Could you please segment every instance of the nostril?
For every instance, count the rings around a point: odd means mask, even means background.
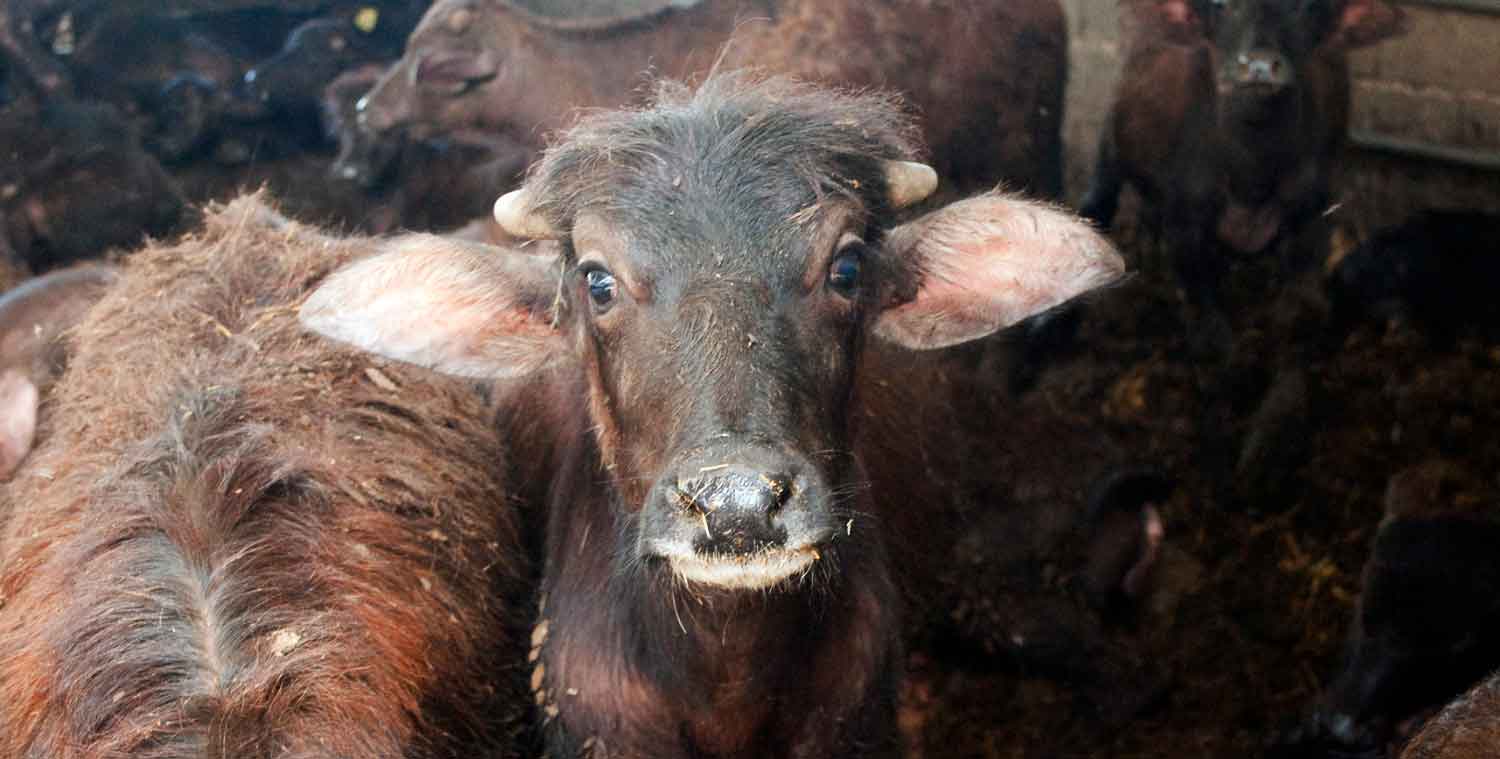
[[[784,474],[771,474],[761,473],[760,480],[771,495],[770,510],[774,512],[780,509],[789,501],[793,494],[793,483],[792,478]]]
[[[695,515],[701,515],[706,514],[708,510],[695,495],[696,489],[691,481],[684,483],[679,480],[671,489],[670,496],[676,505],[680,508]]]

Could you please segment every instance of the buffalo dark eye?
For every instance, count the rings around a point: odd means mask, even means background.
[[[828,287],[837,293],[845,297],[852,297],[859,285],[861,272],[863,263],[862,259],[863,247],[857,244],[844,247],[836,256],[830,264],[827,281]]]
[[[609,271],[601,268],[587,269],[584,274],[589,296],[596,309],[601,312],[609,307],[615,299],[617,294],[617,286],[615,278]]]

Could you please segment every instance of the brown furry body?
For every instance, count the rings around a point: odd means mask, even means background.
[[[750,66],[811,81],[856,88],[871,87],[900,91],[922,118],[925,139],[947,188],[986,189],[1003,180],[1014,187],[1053,197],[1061,192],[1061,127],[1067,67],[1067,31],[1061,4],[1053,0],[899,3],[739,0],[702,2],[683,8],[659,8],[639,16],[596,20],[546,19],[505,4],[451,0],[434,5],[407,43],[407,54],[369,95],[365,125],[379,132],[404,128],[419,136],[450,136],[475,131],[510,138],[530,162],[548,132],[566,126],[580,108],[620,107],[640,98],[647,71],[675,79],[701,78],[711,70]]]
[[[1402,759],[1475,759],[1492,755],[1500,741],[1500,674],[1491,677],[1451,703],[1425,726],[1401,754]]]
[[[294,313],[301,296],[333,268],[371,247],[370,241],[331,239],[283,219],[254,199],[243,199],[211,216],[202,235],[135,255],[122,281],[90,314],[71,338],[72,363],[46,402],[44,443],[0,498],[0,757],[514,757],[518,691],[509,663],[520,659],[504,598],[514,598],[527,567],[504,483],[506,455],[487,396],[466,383],[346,350],[301,329]]]

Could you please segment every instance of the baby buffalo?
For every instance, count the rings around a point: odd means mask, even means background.
[[[895,696],[902,658],[895,572],[886,548],[906,536],[883,532],[881,508],[923,509],[924,503],[882,504],[850,443],[863,389],[856,379],[868,341],[929,350],[975,340],[1121,277],[1124,264],[1107,242],[1080,222],[1052,208],[1001,195],[979,195],[913,218],[903,212],[935,190],[936,172],[915,161],[914,128],[890,100],[722,73],[693,91],[665,84],[648,110],[596,113],[568,132],[544,157],[523,187],[496,202],[496,219],[512,235],[560,241],[560,255],[491,255],[417,239],[333,274],[301,307],[301,320],[316,331],[375,352],[467,377],[538,377],[552,399],[530,411],[551,431],[552,448],[536,456],[528,480],[549,482],[542,616],[533,632],[531,684],[551,757],[836,757],[897,755]]]

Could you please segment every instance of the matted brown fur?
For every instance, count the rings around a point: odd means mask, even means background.
[[[1401,759],[1482,759],[1495,753],[1500,744],[1500,673],[1497,673],[1448,705],[1439,715],[1428,722],[1401,754]]]
[[[211,211],[202,233],[133,255],[122,279],[72,335],[70,366],[45,403],[43,444],[0,498],[0,757],[508,757],[516,754],[518,680],[510,665],[521,660],[511,620],[527,569],[505,480],[505,452],[488,394],[467,383],[337,346],[300,328],[295,310],[304,294],[334,268],[376,246],[370,239],[334,239],[280,217],[254,196]]]

